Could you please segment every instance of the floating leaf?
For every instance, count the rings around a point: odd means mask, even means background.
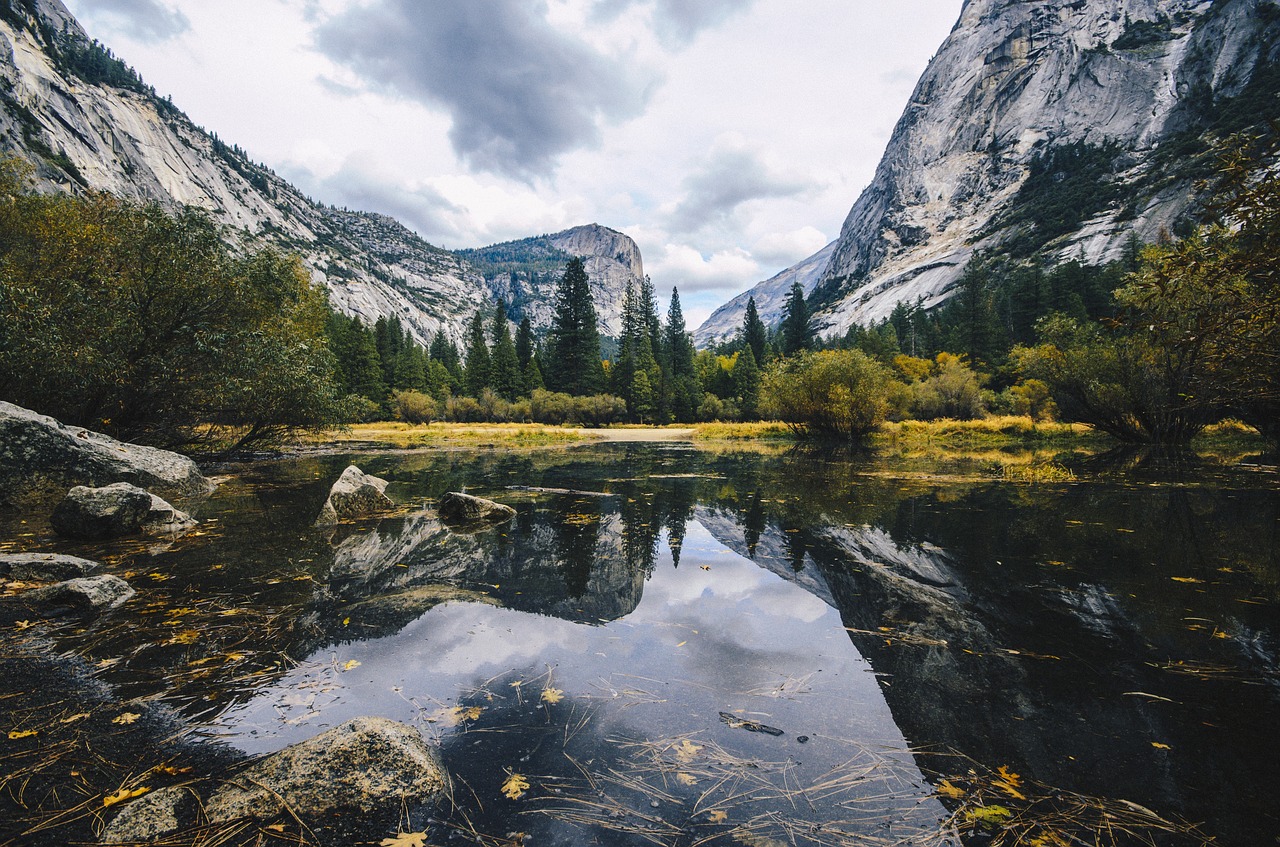
[[[714,810],[709,813],[708,818],[709,822],[714,823],[723,823],[727,818],[727,813],[722,810]]]
[[[1171,577],[1171,580],[1182,583],[1191,584],[1203,584],[1203,580],[1189,577]]]
[[[134,723],[142,716],[137,713],[127,712],[118,716],[112,720],[112,724],[123,725],[128,725]]]
[[[549,704],[556,704],[560,702],[565,698],[562,690],[554,688],[545,688],[541,694],[541,700]]]
[[[25,630],[35,625],[29,620],[20,620],[15,622],[15,627],[19,630]]]
[[[8,738],[11,740],[15,740],[25,738],[32,737],[38,734],[38,731],[34,730],[27,730],[23,731],[13,730],[8,733]]]
[[[345,617],[342,622],[343,627],[348,626],[349,626],[350,622],[350,617]]]
[[[90,713],[86,712],[76,714],[60,720],[59,724],[69,724],[90,717]]]
[[[949,780],[943,779],[935,792],[940,796],[954,799],[958,799],[964,796],[967,792],[963,789],[952,784]]]
[[[683,762],[691,762],[703,748],[699,745],[694,744],[686,738],[680,744],[675,746],[675,752],[678,759]]]
[[[468,707],[457,706],[443,708],[427,718],[428,722],[435,723],[442,723],[446,726],[453,727],[465,721],[474,721],[478,719],[483,711],[483,707],[474,706]]]
[[[980,806],[966,811],[966,818],[971,821],[987,827],[996,827],[1012,817],[1012,812],[1004,806],[994,805]]]
[[[677,773],[676,778],[679,783],[688,786],[692,786],[697,783],[697,779],[690,774],[681,772],[682,773]]]
[[[362,664],[357,660],[352,659],[347,661],[342,667],[342,671],[349,671],[354,669],[360,666]]]
[[[119,803],[130,800],[148,793],[151,789],[145,786],[135,789],[131,789],[123,788],[111,795],[104,797],[103,804],[104,808],[108,808]]]
[[[502,785],[501,790],[503,794],[512,800],[517,800],[524,796],[525,792],[531,787],[527,778],[519,774],[511,773]]]
[[[1017,789],[1019,788],[1021,776],[1011,771],[1005,766],[1000,766],[997,770],[1000,778],[993,780],[993,785],[1016,799],[1024,800],[1027,798]]]
[[[174,644],[187,645],[195,643],[199,639],[200,633],[195,630],[188,630],[177,633],[165,642],[167,644]]]
[[[1172,750],[1171,746],[1163,743],[1157,742],[1151,742],[1151,746],[1158,749],[1167,750]]]
[[[402,832],[393,837],[384,839],[379,843],[381,847],[427,847],[426,842],[426,832],[408,833]]]

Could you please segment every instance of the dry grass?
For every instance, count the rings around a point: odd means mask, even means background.
[[[586,442],[600,437],[580,428],[524,423],[469,424],[440,422],[415,426],[400,422],[353,424],[347,428],[308,435],[302,443],[332,446],[374,446],[399,449],[414,449],[430,447],[459,447],[480,448],[487,447],[524,448],[554,446]]]
[[[698,440],[782,440],[791,441],[795,440],[795,434],[787,425],[779,422],[710,422],[693,424],[696,431],[694,438]]]
[[[1022,483],[1059,483],[1075,481],[1076,477],[1071,470],[1059,464],[1052,462],[1008,463],[1002,464],[1002,475],[1006,481]]]

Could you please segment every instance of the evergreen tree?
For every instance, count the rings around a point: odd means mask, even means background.
[[[655,362],[661,358],[662,342],[662,329],[657,312],[657,304],[654,289],[650,278],[646,275],[641,282],[639,295],[640,299],[639,305],[645,324],[650,343],[648,358]]]
[[[531,395],[533,391],[545,388],[544,381],[538,361],[538,357],[536,355],[529,360],[523,371],[523,380],[526,389]]]
[[[601,392],[604,381],[596,314],[583,261],[579,258],[573,258],[567,263],[565,272],[557,287],[556,308],[549,340],[549,356],[543,364],[553,363],[553,367],[542,374],[552,389],[575,395],[591,395]]]
[[[764,362],[768,337],[767,329],[759,317],[754,297],[749,297],[740,338],[743,346],[750,349],[753,355],[754,361],[757,366]]]
[[[814,333],[810,320],[810,315],[802,285],[798,281],[793,283],[784,306],[783,316],[779,329],[780,348],[783,355],[790,357],[804,351],[813,349],[815,340]]]
[[[373,333],[362,325],[358,317],[348,317],[335,313],[330,318],[328,325],[329,346],[336,359],[336,380],[341,393],[347,395],[355,394],[379,403],[386,397],[387,389],[383,377],[382,366]]]
[[[517,352],[511,337],[505,303],[500,300],[496,306],[491,330],[493,345],[490,361],[490,374],[489,385],[495,392],[508,401],[514,400],[524,392],[523,377],[518,360]]]
[[[677,289],[673,287],[664,334],[664,360],[667,365],[666,380],[668,389],[667,394],[670,412],[678,422],[692,422],[695,418],[700,395],[694,364],[694,347],[686,329]]]
[[[636,347],[640,340],[648,342],[647,326],[643,324],[639,309],[639,301],[633,284],[629,282],[624,295],[621,319],[622,323],[616,358],[610,370],[610,377],[613,393],[622,398],[631,413],[633,405],[631,390],[636,371]]]
[[[758,414],[761,377],[751,347],[745,346],[739,353],[733,369],[733,380],[740,413],[743,420],[754,420]]]
[[[490,387],[490,357],[487,344],[483,310],[478,309],[473,318],[469,328],[465,367],[464,388],[468,396],[479,397],[485,388]]]
[[[520,321],[515,340],[515,347],[518,363],[522,372],[527,368],[534,354],[534,337],[529,317],[525,315]]]

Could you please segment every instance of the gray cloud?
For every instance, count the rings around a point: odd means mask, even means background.
[[[454,120],[449,136],[455,151],[474,168],[526,179],[547,174],[560,154],[598,142],[600,123],[638,115],[647,99],[647,82],[622,62],[602,55],[585,42],[549,25],[544,8],[532,0],[469,0],[457,3],[423,3],[416,0],[382,0],[355,8],[319,27],[316,43],[324,54],[354,70],[375,87],[447,109]]]
[[[180,10],[169,8],[157,0],[81,0],[88,17],[101,21],[111,28],[139,41],[153,42],[166,40],[182,34],[190,29],[190,21]]]
[[[308,192],[328,198],[328,202],[354,210],[379,213],[393,217],[433,244],[440,245],[456,242],[461,234],[449,216],[464,211],[430,187],[408,188],[398,184],[359,161],[349,160],[339,170],[322,179],[302,167],[285,168],[285,175]]]
[[[730,17],[748,9],[756,0],[654,0],[652,5],[651,24],[659,40],[669,48],[681,48],[691,43],[701,31],[721,24]],[[599,0],[592,12],[601,19],[613,19],[629,8],[644,4],[645,0]]]
[[[669,226],[673,231],[694,232],[714,223],[726,223],[741,204],[758,199],[791,197],[802,193],[812,187],[809,182],[793,177],[774,173],[750,150],[730,148],[714,150],[701,169],[684,180],[685,195],[670,215]]]

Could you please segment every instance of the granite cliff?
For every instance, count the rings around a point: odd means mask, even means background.
[[[1050,264],[1073,259],[1096,265],[1118,257],[1132,236],[1145,241],[1186,229],[1201,208],[1196,182],[1213,173],[1216,146],[1231,135],[1280,116],[1280,5],[1271,0],[1046,0],[968,0],[957,23],[918,82],[872,180],[852,208],[811,296],[818,326],[825,336],[886,318],[898,302],[944,303],[974,251],[998,251]],[[697,331],[703,344],[721,337],[727,328],[723,315]],[[810,273],[815,256],[778,276]],[[781,312],[761,309],[765,323],[776,323]]]
[[[510,277],[466,256],[431,245],[392,217],[320,204],[238,148],[197,126],[170,101],[162,98],[103,46],[91,40],[59,0],[0,0],[0,151],[20,156],[34,164],[36,185],[42,191],[105,191],[125,198],[204,208],[239,238],[299,253],[317,282],[326,286],[335,308],[371,322],[382,316],[398,315],[406,328],[424,343],[441,327],[457,341],[464,337],[466,323],[477,308],[489,309],[497,296],[519,299],[517,314],[528,312],[537,326],[549,323],[555,283],[569,255],[583,256],[597,294],[602,330],[617,324],[627,278],[642,276],[639,249],[627,236],[594,224],[534,240],[555,245],[560,272],[548,267],[537,283],[513,292]]]

